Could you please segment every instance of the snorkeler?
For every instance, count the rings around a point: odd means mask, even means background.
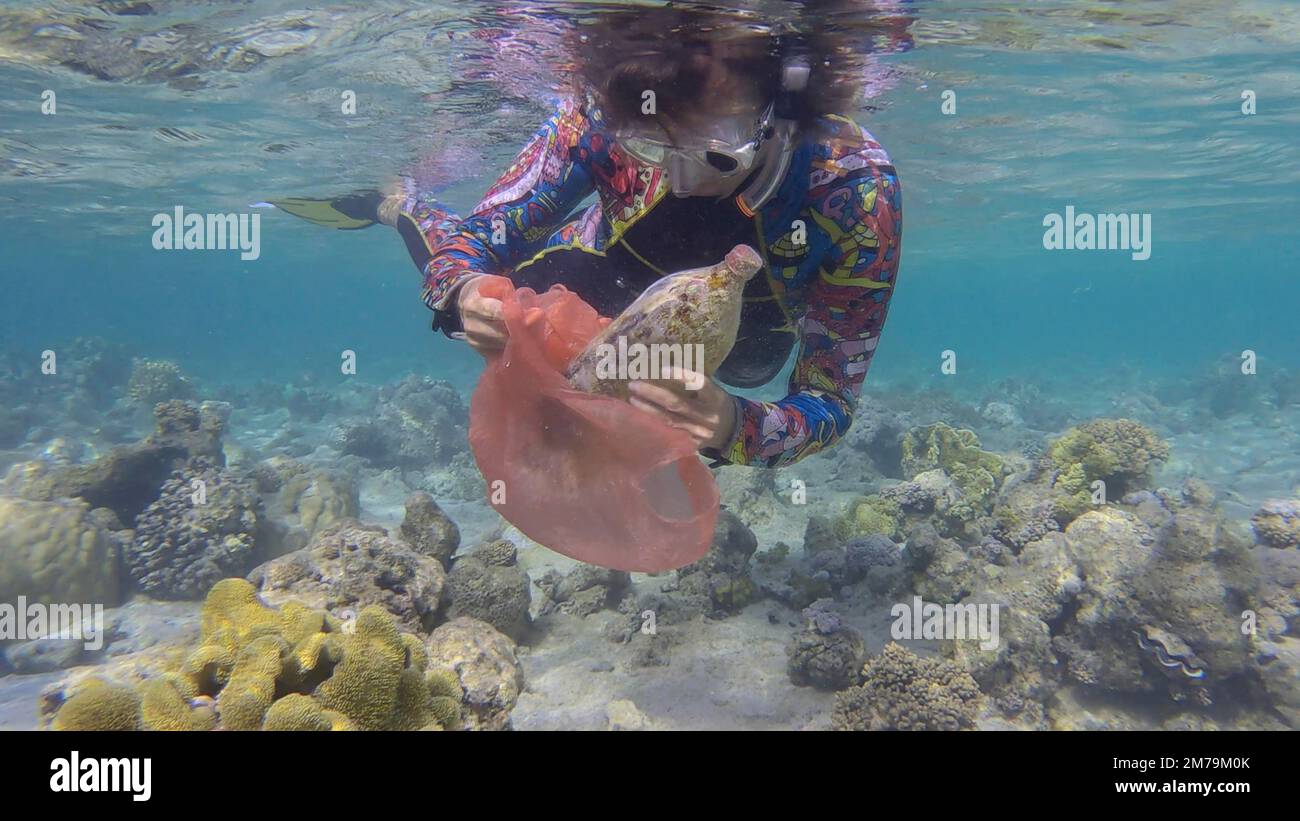
[[[848,107],[854,92],[832,46],[816,34],[759,32],[667,8],[616,17],[609,23],[583,27],[582,89],[561,104],[468,217],[463,219],[410,191],[389,196],[366,192],[323,205],[308,200],[276,201],[284,210],[340,228],[361,228],[379,221],[397,228],[424,277],[423,300],[435,315],[433,326],[486,354],[506,344],[500,301],[478,295],[483,274],[500,274],[540,292],[558,283],[575,292],[604,316],[615,316],[653,282],[670,272],[713,265],[738,243],[758,248],[766,265],[746,286],[740,331],[734,349],[716,373],[716,380],[739,389],[765,385],[776,377],[799,344],[786,398],[767,403],[735,396],[710,379],[697,391],[634,382],[630,401],[691,435],[703,454],[720,463],[783,466],[829,446],[844,434],[882,331],[901,256],[901,190],[889,155],[869,133],[838,113]],[[599,201],[574,214],[581,202],[594,191]]]

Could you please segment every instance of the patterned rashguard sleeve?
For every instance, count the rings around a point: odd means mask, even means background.
[[[584,164],[574,160],[574,150],[589,127],[588,119],[576,102],[569,99],[550,117],[468,217],[440,237],[425,268],[422,297],[426,305],[435,311],[434,329],[455,330],[460,323],[452,302],[458,286],[472,276],[489,273],[506,274],[538,248],[593,189],[592,176]]]
[[[778,467],[791,464],[836,442],[849,429],[856,401],[883,328],[898,269],[901,247],[901,190],[892,167],[868,166],[821,194],[811,209],[811,219],[829,240],[801,325],[801,345],[785,399],[773,403],[737,398],[739,421],[732,443],[719,454],[726,462],[756,466]]]

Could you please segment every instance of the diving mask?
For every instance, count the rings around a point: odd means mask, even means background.
[[[671,141],[634,133],[618,134],[618,142],[625,152],[640,162],[667,170],[672,192],[679,197],[726,194],[725,181],[748,174],[754,167],[761,148],[773,132],[774,105],[769,105],[756,121],[746,118],[724,118],[711,123],[706,132],[678,141]]]

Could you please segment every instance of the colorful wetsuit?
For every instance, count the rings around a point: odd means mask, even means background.
[[[735,464],[782,466],[829,446],[845,433],[884,323],[900,260],[901,194],[896,172],[885,150],[864,130],[846,118],[828,117],[798,144],[777,194],[755,214],[739,199],[674,198],[662,170],[640,164],[619,148],[597,110],[586,101],[564,101],[468,217],[460,220],[430,202],[411,201],[398,225],[424,273],[424,302],[435,311],[434,327],[450,333],[460,328],[454,300],[457,287],[475,274],[508,274],[516,284],[541,291],[558,282],[579,294],[605,316],[615,316],[653,281],[670,272],[714,264],[739,242],[757,247],[767,265],[747,284],[738,343],[715,377],[737,388],[766,384],[782,370],[797,340],[798,352],[786,398],[773,403],[737,398],[740,422],[729,445],[705,454]],[[598,201],[579,211],[578,207],[594,191]]]

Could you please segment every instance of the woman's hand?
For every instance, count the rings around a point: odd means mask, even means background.
[[[635,407],[658,415],[672,427],[684,431],[694,440],[697,448],[721,448],[732,438],[735,424],[735,399],[713,381],[696,372],[675,368],[671,379],[654,382],[634,381],[629,384],[629,402]]]
[[[502,300],[480,296],[477,290],[488,278],[480,276],[472,279],[462,285],[457,295],[457,304],[465,340],[476,351],[485,357],[504,348],[509,334],[502,317]]]

